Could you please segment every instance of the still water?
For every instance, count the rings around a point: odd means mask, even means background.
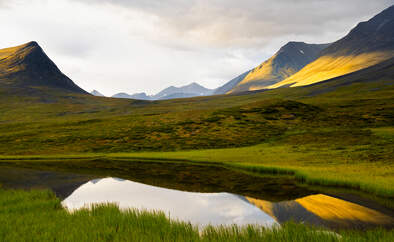
[[[359,197],[353,195],[325,193],[310,187],[298,184],[288,177],[266,176],[268,177],[254,176],[220,167],[202,166],[189,164],[148,162],[124,162],[90,161],[92,162],[21,163],[0,167],[0,183],[6,188],[48,188],[52,190],[63,200],[62,205],[71,211],[101,203],[115,203],[122,209],[139,209],[161,211],[172,219],[189,222],[197,226],[216,225],[239,225],[254,224],[267,227],[277,226],[288,221],[293,221],[336,229],[348,228],[359,229],[381,226],[388,228],[394,228],[393,211],[372,200]]]

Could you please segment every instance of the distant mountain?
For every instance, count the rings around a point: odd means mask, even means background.
[[[251,70],[248,71],[242,74],[231,80],[222,86],[214,90],[214,95],[226,94],[228,92],[240,83],[251,71]]]
[[[130,95],[126,93],[119,93],[112,96],[112,97],[117,98],[139,99],[142,100],[162,100],[169,99],[182,98],[200,96],[205,96],[213,94],[214,90],[210,89],[208,89],[194,82],[186,86],[178,87],[171,86],[163,90],[155,95],[150,96],[145,93],[138,93]]]
[[[369,67],[391,58],[394,57],[394,6],[392,6],[365,22],[361,22],[354,28],[343,38],[335,42],[321,52],[320,57],[292,76],[276,84],[270,86],[270,88],[275,88],[283,86],[289,86],[293,87],[307,85],[343,75]]]
[[[234,87],[227,91],[228,93],[232,93],[256,90],[262,89],[286,79],[300,70],[305,66],[319,57],[320,52],[330,45],[328,44],[309,44],[302,42],[290,42],[285,45],[273,56],[246,74],[245,73],[239,77],[229,82],[228,84],[238,82]]]
[[[178,87],[171,86],[165,89],[153,96],[153,99],[158,100],[175,98],[180,97],[188,97],[201,96],[205,96],[213,94],[214,90],[210,89],[208,89],[194,82],[192,83],[184,86]]]
[[[99,92],[100,91],[94,90],[91,92],[89,93],[95,96],[104,97],[104,95]]]
[[[36,42],[30,42],[26,44],[14,47],[3,49],[0,50],[0,86],[4,88],[11,88],[14,90],[25,90],[29,89],[31,90],[36,89],[38,90],[43,87],[50,88],[55,88],[62,91],[69,92],[87,94],[88,93],[75,84],[72,80],[62,73],[54,63],[49,58],[42,49]]]
[[[135,99],[144,100],[152,100],[152,97],[147,95],[143,92],[144,93],[138,93],[130,95],[126,93],[118,93],[112,96],[112,97],[117,98]]]

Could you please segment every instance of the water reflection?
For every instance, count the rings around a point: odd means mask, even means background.
[[[239,225],[254,224],[270,227],[278,223],[274,219],[263,211],[247,201],[244,197],[228,193],[205,193],[187,192],[157,187],[115,178],[106,178],[91,181],[81,186],[62,202],[63,206],[71,210],[82,208],[95,203],[115,203],[122,209],[133,208],[149,210],[161,210],[174,219],[191,222],[193,224],[201,226],[212,225],[228,225],[235,224]]]
[[[293,221],[305,223],[332,228],[341,228],[362,229],[370,227],[381,226],[391,228],[394,224],[394,220],[391,216],[383,214],[384,213],[350,202],[322,194],[308,196],[291,201],[287,201],[274,203],[254,198],[246,197],[247,200],[271,216],[277,221],[281,223],[291,220]]]
[[[365,199],[351,193],[343,192],[323,195],[308,186],[299,186],[292,178],[276,176],[253,176],[219,167],[174,163],[165,164],[154,162],[92,161],[74,162],[68,161],[60,162],[37,162],[0,164],[0,187],[5,188],[28,189],[37,188],[52,189],[60,199],[68,198],[62,203],[72,209],[76,209],[91,203],[113,202],[118,203],[121,208],[139,208],[161,210],[171,217],[201,225],[212,224],[237,224],[241,225],[249,223],[267,226],[292,220],[298,222],[307,223],[337,229],[347,228],[360,229],[382,226],[389,228],[394,228],[393,210],[385,207],[373,200]],[[121,177],[127,180],[113,178],[97,179],[95,178],[109,177]]]
[[[205,226],[209,224],[214,225],[228,225],[235,224],[239,225],[256,224],[268,227],[290,221],[301,222],[336,229],[348,228],[357,229],[380,226],[392,228],[394,221],[392,217],[376,210],[348,201],[322,194],[312,195],[289,201],[273,202],[224,192],[220,193],[208,193],[188,192],[158,187],[116,178],[106,178],[93,180],[82,185],[61,203],[70,210],[78,209],[99,203],[115,203],[122,209],[132,208],[150,210],[161,210],[174,219],[190,222],[196,225]]]

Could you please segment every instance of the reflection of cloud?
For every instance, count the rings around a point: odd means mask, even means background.
[[[90,205],[100,203],[115,203],[122,209],[134,208],[147,210],[149,211],[158,210],[170,215],[172,219],[177,219],[190,222],[196,225],[204,226],[209,224],[216,225],[227,225],[236,224],[240,225],[253,224],[258,224],[269,227],[277,224],[274,219],[269,216],[253,205],[235,195],[227,193],[202,193],[186,192],[152,186],[125,180],[119,180],[115,178],[103,178],[105,179],[95,180],[87,183],[81,186],[62,202],[63,205],[72,211],[75,209],[83,208]]]

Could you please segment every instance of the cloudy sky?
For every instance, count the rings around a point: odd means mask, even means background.
[[[18,45],[33,40],[37,41],[61,70],[83,88],[89,91],[96,89],[106,95],[122,92],[132,93],[139,92],[155,93],[171,85],[178,86],[196,82],[210,88],[215,88],[236,76],[254,67],[270,56],[283,45],[289,41],[303,41],[311,43],[324,43],[334,41],[343,36],[360,21],[365,21],[394,3],[394,0],[244,0],[58,0],[0,0],[0,25],[2,32],[0,39],[0,48]]]

